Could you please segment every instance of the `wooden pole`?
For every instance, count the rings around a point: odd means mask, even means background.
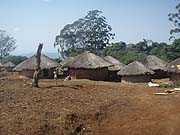
[[[36,56],[36,67],[33,77],[32,83],[32,87],[39,87],[38,83],[39,79],[39,75],[41,68],[40,66],[41,62],[41,53],[43,46],[44,45],[40,43],[38,47],[37,53]]]

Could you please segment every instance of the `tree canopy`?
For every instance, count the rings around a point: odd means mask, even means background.
[[[103,16],[101,11],[97,10],[91,10],[93,11],[89,11],[86,16],[75,21],[71,24],[67,24],[60,32],[60,34],[56,36],[55,42],[55,46],[59,46],[58,50],[62,57],[63,57],[68,54],[65,52],[70,51],[67,49],[76,50],[88,50],[97,54],[101,52],[109,43],[110,39],[111,39],[115,36],[113,35],[115,34],[111,33],[112,28],[111,27],[107,22],[106,18]]]
[[[169,13],[168,17],[169,15],[169,20],[172,22],[173,26],[173,27],[170,32],[170,33],[172,36],[171,35],[170,39],[174,37],[175,38],[174,34],[180,33],[180,4],[179,1],[176,7],[175,6],[176,11],[172,13]]]
[[[23,61],[27,59],[27,57],[25,56],[16,56],[10,55],[8,56],[3,58],[2,63],[5,63],[10,61],[14,64],[17,65]]]
[[[15,45],[16,43],[15,39],[7,34],[6,31],[0,30],[0,56],[1,62],[4,57],[9,55],[11,51],[12,53],[13,49],[14,51],[16,47]]]

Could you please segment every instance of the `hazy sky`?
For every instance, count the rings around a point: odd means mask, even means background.
[[[17,48],[14,54],[23,54],[35,52],[36,49],[39,42],[44,42],[44,52],[57,52],[53,45],[55,37],[66,24],[71,23],[77,19],[86,15],[87,11],[94,9],[98,9],[104,12],[103,15],[107,18],[110,25],[111,25],[116,36],[114,41],[125,41],[129,43],[133,42],[137,42],[143,39],[143,38],[150,39],[154,41],[161,41],[168,42],[170,26],[168,19],[168,13],[174,9],[175,3],[179,0],[0,0],[0,29],[6,30],[9,33],[17,40]]]

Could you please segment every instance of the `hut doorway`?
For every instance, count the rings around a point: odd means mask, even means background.
[[[44,78],[48,78],[49,76],[49,69],[43,69],[42,72],[42,77]]]

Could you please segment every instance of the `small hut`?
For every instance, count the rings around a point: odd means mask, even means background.
[[[4,68],[5,66],[6,71],[11,72],[15,66],[15,64],[10,61],[3,64]]]
[[[149,69],[146,67],[141,63],[137,61],[135,61],[131,63],[122,68],[118,73],[118,75],[122,76],[121,81],[124,82],[139,83],[143,83],[151,81],[151,77],[150,75],[154,73],[154,72]]]
[[[158,79],[167,78],[168,76],[167,63],[161,59],[153,55],[148,55],[142,62],[145,66],[155,72],[154,73],[151,77],[153,78],[151,79]]]
[[[69,73],[72,78],[78,79],[82,79],[99,80],[103,80],[103,81],[108,79],[108,67],[112,65],[111,64],[105,61],[105,60],[98,56],[94,54],[87,51],[75,57],[74,58],[68,65],[69,71]]]
[[[74,57],[69,57],[65,59],[66,60],[61,61],[57,69],[58,69],[58,75],[60,78],[64,78],[64,77],[68,76],[69,72],[68,74],[68,64],[72,61]]]
[[[125,65],[113,57],[111,56],[105,56],[104,59],[105,60],[113,65],[109,67],[108,66],[109,77],[109,81],[117,81],[121,80],[120,76],[117,75],[117,72],[121,70],[119,69],[122,69]]]
[[[25,76],[31,78],[33,77],[34,71],[36,67],[36,57],[35,55],[31,57],[19,64],[14,68],[14,71],[16,71],[20,73],[20,74]],[[57,68],[59,64],[43,54],[41,56],[41,71],[40,78],[53,78],[53,73],[56,68],[56,66]]]
[[[3,71],[4,71],[4,66],[1,62],[0,64],[0,72]]]
[[[176,84],[180,84],[180,58],[177,59],[169,63],[167,67],[168,67],[168,71],[170,72],[170,80],[172,81]]]

